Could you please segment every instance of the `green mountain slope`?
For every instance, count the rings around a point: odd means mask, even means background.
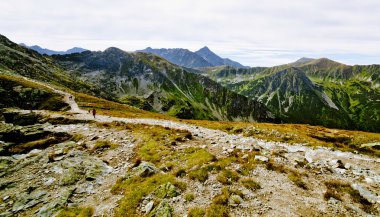
[[[35,51],[21,46],[11,41],[4,36],[0,35],[0,70],[21,75],[30,78],[50,83],[59,86],[63,86],[77,91],[89,93],[91,94],[102,95],[100,90],[95,87],[90,85],[83,82],[70,75],[60,68],[53,63],[51,58],[41,55]]]
[[[102,52],[84,52],[75,54],[60,56],[54,56],[56,63],[66,70],[80,77],[84,80],[95,84],[103,90],[107,91],[114,96],[120,101],[134,104],[143,108],[169,114],[175,116],[182,118],[187,118],[221,120],[267,121],[273,121],[273,116],[263,104],[230,91],[213,81],[200,75],[190,73],[185,70],[170,63],[162,58],[152,54],[146,53],[128,53],[116,48],[110,48]]]
[[[270,109],[284,120],[288,122],[297,123],[304,123],[349,129],[355,129],[378,132],[380,131],[380,65],[358,66],[349,66],[325,58],[317,59],[302,58],[302,59],[294,63],[273,67],[256,67],[248,69],[237,69],[229,67],[209,68],[204,68],[202,74],[209,77],[214,80],[219,82],[226,87],[236,92],[265,103]]]

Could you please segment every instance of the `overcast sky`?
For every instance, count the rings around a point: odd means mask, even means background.
[[[348,64],[380,64],[380,0],[250,0],[67,0],[63,1],[47,0],[11,0],[0,2],[0,33],[17,43],[36,44],[53,50],[64,50],[77,46],[93,50],[103,50],[113,45],[127,51],[142,49],[149,46],[155,48],[186,48],[195,51],[206,45],[221,56],[233,59],[250,66],[269,66],[291,62],[301,57],[327,57]]]

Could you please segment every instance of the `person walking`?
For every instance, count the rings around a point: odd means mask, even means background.
[[[93,108],[92,113],[95,119],[96,114],[96,110],[94,109]]]

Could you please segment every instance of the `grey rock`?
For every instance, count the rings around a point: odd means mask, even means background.
[[[148,177],[159,172],[160,171],[154,164],[147,162],[144,161],[140,163],[140,165],[132,170],[133,176]]]
[[[67,205],[67,203],[72,194],[74,190],[75,189],[65,189],[61,191],[59,197],[51,202],[47,204],[40,209],[37,214],[37,216],[42,217],[48,217],[53,216],[60,210]]]
[[[169,182],[160,186],[154,191],[154,195],[160,198],[170,198],[175,197],[180,194],[179,193],[178,190],[172,183]]]
[[[12,212],[18,212],[22,210],[25,210],[34,206],[42,202],[43,202],[43,197],[48,193],[45,191],[35,191],[31,193],[30,194],[26,193],[21,194],[13,205],[12,210]]]
[[[351,184],[351,187],[359,192],[359,193],[362,197],[366,199],[371,203],[380,203],[380,197],[368,190],[364,187],[358,184]]]
[[[169,204],[167,201],[162,201],[151,213],[149,216],[150,217],[171,217],[172,215],[173,209]]]
[[[264,156],[256,155],[255,158],[255,160],[258,160],[263,162],[267,162],[270,160],[268,158]]]
[[[147,213],[147,214],[153,209],[154,203],[155,202],[151,201],[147,203],[145,207],[145,213]]]

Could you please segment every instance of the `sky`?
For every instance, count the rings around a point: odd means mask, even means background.
[[[28,45],[36,45],[55,50],[66,50],[75,46],[93,50],[103,50],[112,46],[128,51],[132,51],[148,47],[159,48],[185,48],[195,51],[206,45],[221,57],[227,57],[248,66],[272,66],[292,62],[302,57],[320,58],[325,57],[347,64],[380,64],[380,0],[232,0],[67,0],[63,1],[45,0],[13,0],[11,1],[2,1],[0,7],[0,33],[17,43],[24,43]]]

